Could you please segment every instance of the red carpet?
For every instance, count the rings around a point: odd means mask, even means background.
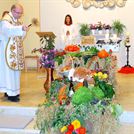
[[[123,67],[117,72],[122,73],[129,74],[134,73],[134,67],[133,67],[125,66],[127,67]]]

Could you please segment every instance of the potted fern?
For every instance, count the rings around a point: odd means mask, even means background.
[[[91,32],[91,30],[89,26],[87,25],[89,24],[81,24],[80,27],[80,32],[79,30],[80,34],[80,35],[85,36],[89,36]]]
[[[122,34],[124,33],[124,29],[127,27],[118,20],[114,20],[116,21],[113,21],[112,27],[113,31],[117,34],[118,37]]]
[[[90,44],[90,40],[91,36],[90,38],[91,30],[88,24],[81,24],[80,26],[80,30],[79,30],[81,37],[81,44]]]

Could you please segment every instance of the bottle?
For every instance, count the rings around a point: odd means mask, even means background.
[[[70,81],[69,92],[69,97],[71,97],[74,93],[74,89],[72,77],[70,77]]]
[[[88,88],[88,83],[86,79],[84,79],[83,83],[83,87],[84,86]]]

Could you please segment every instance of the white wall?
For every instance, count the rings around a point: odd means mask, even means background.
[[[101,23],[111,24],[113,20],[118,19],[120,19],[122,23],[123,23],[126,25],[127,29],[127,31],[129,31],[131,35],[131,43],[132,45],[130,53],[130,64],[134,66],[134,25],[133,11],[134,5],[134,0],[128,0],[125,7],[120,8],[118,7],[112,9],[104,8],[103,9],[92,7],[87,10],[85,10],[81,7],[83,6],[77,8],[73,8],[70,3],[66,2],[66,0],[40,0],[40,4],[41,22],[41,31],[52,31],[56,34],[57,38],[56,41],[56,45],[60,45],[58,41],[59,40],[61,27],[62,26],[64,22],[64,18],[66,14],[71,14],[74,23],[88,23],[88,24],[92,23],[96,23],[99,21],[103,22]],[[118,55],[118,66],[120,67],[126,64],[126,59],[125,48],[126,47],[122,46],[120,51]]]
[[[23,6],[24,10],[24,15],[22,17],[23,22],[27,25],[31,23],[31,21],[33,18],[37,18],[39,20],[40,15],[40,11],[39,6],[40,6],[39,2],[41,1],[37,0],[0,0],[0,13],[2,16],[3,11],[10,11],[11,6],[16,3],[20,3]],[[39,38],[36,33],[38,31],[40,31],[40,26],[38,27],[31,27],[31,28],[28,33],[27,36],[24,41],[24,49],[25,55],[31,55],[31,50],[34,48],[39,48],[40,46]]]
[[[39,0],[15,0],[23,6],[24,10],[24,14],[22,18],[24,23],[24,24],[28,25],[30,24],[32,19],[35,18],[39,19],[37,20],[41,19],[38,17],[40,17]],[[40,46],[39,38],[36,33],[36,32],[40,31],[40,27],[38,27],[32,26],[27,34],[27,35],[24,41],[24,51],[25,55],[32,55],[31,52],[33,49],[34,48],[39,48]]]
[[[3,12],[4,11],[10,11],[11,5],[15,3],[13,2],[16,2],[16,0],[0,0],[0,14],[1,16]],[[0,15],[0,19],[1,17]]]
[[[40,0],[0,0],[0,15],[2,15],[3,11],[10,11],[11,6],[16,3],[20,3],[23,6],[24,10],[24,15],[22,16],[22,20],[26,25],[30,24],[32,19],[35,18],[40,19],[40,8],[39,10],[40,3],[39,5]],[[25,55],[32,55],[31,52],[33,48],[38,48],[40,47],[40,43],[39,38],[36,33],[38,31],[40,31],[40,26],[38,27],[31,27],[28,33],[26,38],[25,39],[23,45],[24,43],[24,51]],[[36,63],[31,61],[29,61],[27,65],[31,67],[36,66]],[[35,55],[34,53],[33,55]]]

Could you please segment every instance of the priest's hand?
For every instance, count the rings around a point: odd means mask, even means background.
[[[23,25],[22,28],[23,31],[28,31],[29,29],[29,27],[25,25]]]

